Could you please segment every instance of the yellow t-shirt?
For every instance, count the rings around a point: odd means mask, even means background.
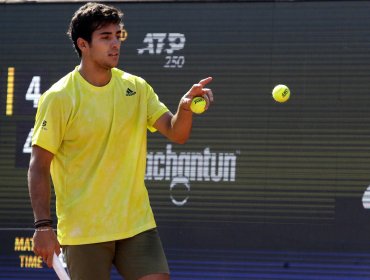
[[[41,96],[37,113],[32,143],[52,152],[54,156],[51,166],[51,171],[56,197],[56,208],[58,220],[58,240],[63,245],[87,244],[128,238],[156,226],[144,181],[146,162],[146,154],[147,128],[155,132],[153,126],[157,119],[168,110],[159,100],[152,88],[143,79],[113,68],[111,81],[104,87],[95,87],[85,80],[76,69],[61,79]]]

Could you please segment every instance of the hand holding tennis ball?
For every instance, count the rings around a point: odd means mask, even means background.
[[[191,88],[183,97],[180,102],[180,106],[187,111],[190,111],[196,114],[201,114],[208,109],[208,108],[213,101],[214,100],[212,90],[206,87],[208,83],[212,82],[212,77],[208,77],[199,81],[198,83],[194,84]]]
[[[206,100],[202,97],[198,96],[194,98],[193,99],[191,103],[190,108],[192,112],[197,114],[201,114],[205,111],[206,107]]]
[[[286,85],[280,84],[276,86],[275,86],[272,92],[272,97],[273,95],[274,100],[280,103],[286,102],[290,97],[290,92],[289,88]]]

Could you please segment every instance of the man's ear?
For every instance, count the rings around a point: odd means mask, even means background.
[[[84,39],[80,37],[80,38],[77,39],[77,45],[79,49],[80,49],[83,54],[89,46],[89,43]]]

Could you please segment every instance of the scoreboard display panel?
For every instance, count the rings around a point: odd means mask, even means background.
[[[249,262],[261,262],[272,258],[287,265],[282,252],[294,252],[290,259],[299,258],[299,252],[321,256],[344,256],[348,259],[366,258],[369,272],[370,254],[370,165],[370,22],[368,1],[264,1],[175,2],[119,2],[111,3],[123,10],[127,39],[122,43],[119,68],[146,80],[172,112],[176,111],[179,99],[196,82],[211,75],[214,80],[210,84],[215,96],[215,102],[205,114],[195,116],[191,138],[185,145],[172,144],[158,133],[148,133],[147,169],[145,179],[156,219],[175,279],[235,279],[247,279]],[[32,253],[33,216],[27,189],[27,170],[30,157],[33,126],[39,98],[49,87],[79,64],[79,60],[66,34],[70,18],[81,3],[25,3],[21,4],[0,4],[0,235],[0,278],[14,268],[14,273],[39,273],[38,279],[50,277],[50,270],[43,273],[36,269],[44,265]],[[278,84],[286,84],[292,93],[286,103],[275,102],[270,92]],[[55,220],[55,198],[53,192],[51,208]]]

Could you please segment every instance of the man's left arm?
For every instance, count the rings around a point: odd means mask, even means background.
[[[190,135],[192,126],[192,120],[193,114],[190,108],[191,103],[194,97],[201,96],[205,99],[207,104],[205,109],[207,110],[214,99],[211,89],[204,87],[213,80],[209,77],[202,80],[198,83],[193,85],[189,91],[182,97],[179,103],[177,111],[174,116],[170,111],[164,114],[155,122],[154,127],[162,134],[172,141],[181,144],[185,143],[188,139]]]

